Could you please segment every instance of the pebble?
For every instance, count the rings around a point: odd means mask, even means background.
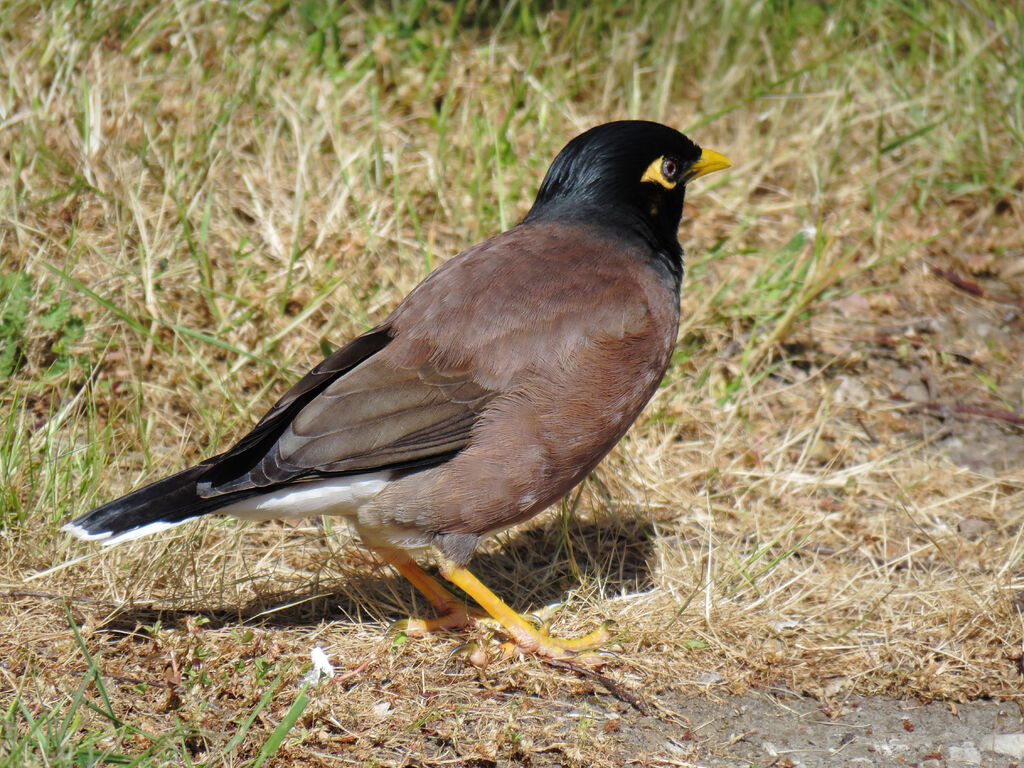
[[[980,764],[982,757],[980,752],[972,742],[964,742],[962,745],[949,747],[946,755],[949,761],[956,761]]]
[[[1024,733],[1015,733],[1011,734],[1002,734],[987,736],[980,740],[980,745],[982,749],[988,750],[1016,758],[1024,758]]]
[[[958,524],[958,529],[961,535],[968,539],[972,539],[986,532],[992,528],[992,523],[981,519],[968,517],[961,520]]]

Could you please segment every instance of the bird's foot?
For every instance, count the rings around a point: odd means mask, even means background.
[[[551,634],[546,622],[539,626],[518,626],[506,628],[511,636],[511,640],[503,644],[504,657],[520,654],[531,654],[553,659],[567,660],[592,666],[601,666],[611,657],[602,653],[602,648],[612,640],[611,621],[606,621],[598,628],[584,635],[573,638],[558,637]]]
[[[477,620],[487,618],[487,614],[478,609],[459,604],[450,606],[440,615],[429,619],[412,618],[402,619],[395,622],[389,627],[388,634],[393,635],[400,633],[410,637],[423,637],[433,632],[449,630],[458,630],[476,626]]]
[[[442,560],[440,566],[441,572],[445,579],[455,584],[476,601],[501,628],[508,641],[502,645],[501,657],[529,654],[581,664],[603,664],[608,658],[596,652],[613,639],[607,622],[596,630],[577,638],[560,638],[552,635],[548,628],[549,617],[557,610],[558,605],[545,607],[536,615],[523,615],[515,611],[501,600],[464,567],[459,566],[448,560]]]
[[[513,637],[502,642],[496,639],[495,632],[479,633],[476,639],[460,645],[449,655],[449,659],[462,658],[479,667],[486,666],[489,662],[505,660],[530,655],[559,660],[589,667],[600,667],[617,655],[605,646],[613,639],[610,629],[610,622],[605,622],[598,629],[577,638],[562,638],[551,635],[546,625],[540,624],[529,628],[517,627],[514,633],[503,627],[496,631]],[[522,617],[529,623],[534,623],[535,614]]]

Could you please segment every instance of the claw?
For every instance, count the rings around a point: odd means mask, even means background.
[[[479,650],[479,644],[475,639],[458,645],[450,652],[445,661],[446,664],[457,658],[469,658]]]
[[[527,616],[533,620],[539,621],[538,628],[545,626],[550,623],[558,612],[564,607],[564,603],[560,602],[554,602],[532,612]]]
[[[408,618],[397,620],[390,625],[387,632],[389,636],[395,636],[399,634],[403,634],[408,637],[419,638],[423,637],[438,628],[432,623],[437,620],[428,620]]]
[[[409,635],[409,627],[412,619],[405,618],[394,621],[388,628],[386,631],[386,636],[391,637],[401,634]]]
[[[591,651],[563,659],[573,665],[587,667],[591,669],[599,669],[612,660],[604,651]]]
[[[545,629],[547,622],[540,612],[530,612],[532,613],[523,614],[523,618],[527,620],[531,624],[538,630]]]
[[[492,637],[488,634],[487,638],[479,637],[475,640],[469,641],[459,645],[450,653],[446,659],[446,665],[454,659],[459,658],[465,659],[474,666],[481,668],[485,667],[490,660],[486,648]]]

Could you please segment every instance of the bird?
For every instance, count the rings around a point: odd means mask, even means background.
[[[62,527],[75,537],[111,545],[157,532],[207,514],[255,520],[337,515],[351,523],[362,543],[409,580],[435,608],[438,616],[405,622],[409,634],[470,627],[489,615],[519,653],[555,659],[575,658],[608,641],[604,628],[578,638],[562,638],[508,606],[466,568],[481,539],[534,517],[577,486],[619,442],[656,391],[668,367],[678,331],[684,264],[678,234],[688,182],[731,165],[722,154],[703,148],[675,129],[654,122],[631,120],[600,124],[571,139],[552,162],[525,217],[515,226],[453,256],[428,275],[379,324],[334,351],[289,389],[244,437],[226,451],[98,507]],[[473,608],[420,566],[416,558],[432,550],[439,574],[478,604]]]

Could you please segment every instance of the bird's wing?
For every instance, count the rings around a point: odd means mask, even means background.
[[[391,340],[386,323],[333,353],[289,390],[247,436],[226,453],[216,459],[199,484],[199,493],[206,497],[292,482],[309,476],[408,467],[442,460],[468,443],[471,427],[493,393],[475,383],[468,375],[456,370],[439,370],[426,361],[414,366],[396,366],[385,353]]]

